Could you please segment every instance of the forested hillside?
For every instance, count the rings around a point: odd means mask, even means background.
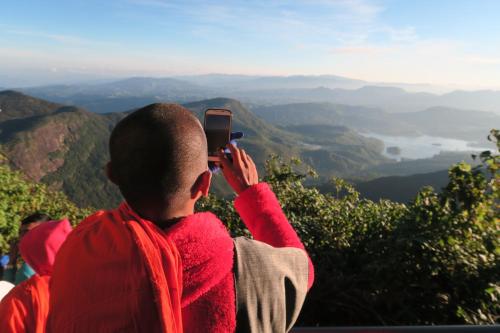
[[[90,206],[98,208],[116,206],[121,199],[116,187],[107,180],[104,173],[104,167],[108,160],[108,141],[112,128],[126,113],[120,112],[105,114],[97,114],[72,106],[63,106],[51,103],[16,92],[0,92],[0,107],[4,118],[0,119],[0,142],[12,168],[24,172],[31,180],[44,182],[54,189],[64,191],[74,202],[83,207]],[[223,98],[218,98],[185,104],[202,120],[205,108],[230,108],[234,115],[234,131],[244,131],[245,136],[240,142],[253,157],[259,168],[263,170],[266,159],[272,154],[277,154],[286,158],[298,157],[305,161],[304,171],[308,167],[317,168],[321,177],[325,180],[332,176],[350,176],[363,172],[367,167],[391,161],[381,155],[382,145],[376,140],[369,140],[346,128],[340,127],[298,127],[292,130],[281,129],[260,119],[250,112],[239,101]],[[220,195],[228,195],[231,191],[215,176],[213,190]]]
[[[68,107],[50,103],[15,92],[1,92],[0,97],[0,107],[11,119],[4,121],[0,121],[0,143],[10,166],[16,170],[22,171],[30,180],[46,183],[51,189],[63,191],[70,198],[82,207],[100,207],[100,204],[115,205],[119,202],[121,197],[115,186],[106,179],[104,172],[104,166],[108,159],[107,146],[110,132],[115,123],[123,115],[117,114],[109,115],[99,115],[74,107]]]

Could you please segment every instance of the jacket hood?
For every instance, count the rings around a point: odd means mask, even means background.
[[[43,223],[31,230],[23,236],[18,247],[23,258],[35,271],[39,275],[51,275],[56,255],[72,228],[67,218],[59,221],[49,221]]]

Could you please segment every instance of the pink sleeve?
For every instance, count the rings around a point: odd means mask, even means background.
[[[279,202],[267,183],[261,183],[252,186],[241,193],[235,200],[235,207],[243,221],[255,239],[263,242],[275,247],[293,247],[305,250],[304,246],[293,228],[288,221],[282,210]],[[314,267],[308,255],[309,264],[308,289],[312,286],[314,279]]]

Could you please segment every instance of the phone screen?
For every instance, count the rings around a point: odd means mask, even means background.
[[[208,156],[217,156],[219,148],[225,148],[229,141],[231,121],[231,117],[223,115],[207,115],[205,119],[205,131],[207,139],[208,149]]]

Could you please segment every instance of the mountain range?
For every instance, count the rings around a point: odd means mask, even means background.
[[[106,179],[103,169],[108,159],[107,145],[110,133],[114,125],[128,113],[124,112],[97,114],[78,107],[61,105],[12,91],[2,91],[0,95],[0,146],[12,167],[23,172],[31,180],[44,182],[56,189],[61,189],[74,201],[81,206],[91,206],[98,208],[115,206],[121,199],[116,187]],[[305,161],[305,167],[310,166],[317,168],[323,177],[338,176],[352,176],[362,174],[367,167],[392,162],[381,155],[382,143],[367,139],[350,129],[341,126],[296,128],[292,131],[278,128],[262,120],[249,111],[239,101],[223,98],[218,98],[184,104],[200,118],[206,108],[228,108],[233,111],[234,123],[234,130],[244,131],[245,135],[240,144],[253,156],[261,172],[265,161],[270,154],[278,154],[286,158],[299,157]],[[228,189],[220,179],[215,177],[214,189],[218,194],[228,195]]]
[[[500,115],[490,112],[456,109],[445,107],[433,107],[421,111],[404,113],[389,113],[377,108],[364,107],[329,103],[295,103],[291,104],[264,106],[255,106],[250,110],[261,118],[273,124],[283,127],[301,125],[325,124],[337,126],[346,126],[362,132],[370,132],[382,134],[401,136],[409,136],[426,135],[460,139],[485,142],[486,135],[495,124],[500,124]]]
[[[253,77],[222,75],[208,75],[206,76],[190,76],[159,78],[137,77],[103,83],[89,84],[54,85],[15,89],[30,95],[64,104],[77,105],[94,112],[104,113],[127,110],[158,101],[172,101],[180,103],[220,97],[236,99],[248,104],[280,104],[321,102],[378,108],[391,113],[415,112],[437,106],[469,110],[486,111],[500,113],[500,91],[487,90],[473,91],[454,91],[442,94],[423,92],[410,92],[402,88],[408,86],[395,87],[334,76]]]

